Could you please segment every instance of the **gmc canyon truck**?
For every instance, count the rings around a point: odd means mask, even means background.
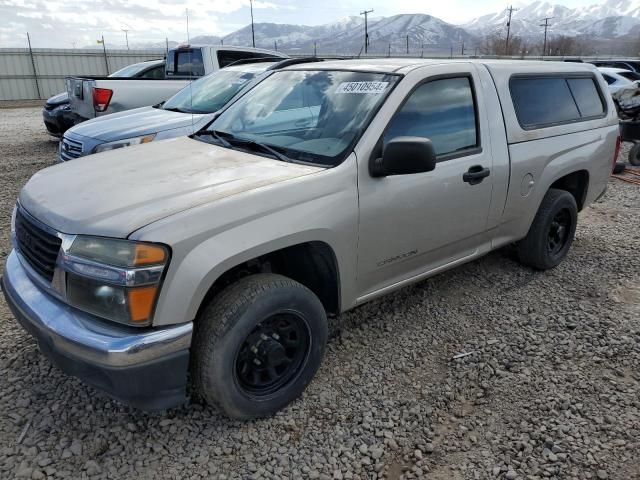
[[[12,223],[13,250],[7,259],[2,284],[6,300],[20,323],[36,338],[43,353],[63,370],[127,403],[146,409],[171,407],[186,401],[188,380],[197,395],[237,419],[271,415],[298,397],[313,378],[323,358],[327,337],[327,318],[515,242],[521,263],[538,270],[552,269],[566,257],[573,240],[579,212],[604,194],[618,146],[618,118],[602,76],[588,64],[517,61],[454,61],[411,59],[363,59],[291,65],[274,73],[223,110],[211,124],[194,135],[93,155],[83,161],[60,164],[37,172],[20,192]],[[294,114],[288,122],[286,111],[319,108],[317,119],[303,124]]]
[[[144,78],[137,79],[101,77],[66,77],[66,83],[71,112],[80,117],[81,121],[113,113],[156,104],[166,100],[175,94],[191,81],[218,70],[237,61],[256,58],[289,58],[285,55],[274,51],[247,47],[194,45],[183,45],[167,51],[165,70],[154,79]]]

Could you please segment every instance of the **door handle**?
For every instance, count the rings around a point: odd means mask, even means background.
[[[463,174],[463,181],[471,185],[475,185],[481,183],[484,179],[490,175],[490,169],[484,167],[480,165],[476,165],[471,167],[470,167],[468,171]]]

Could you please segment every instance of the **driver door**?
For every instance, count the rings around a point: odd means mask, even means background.
[[[359,234],[358,278],[359,302],[473,256],[488,243],[487,224],[492,194],[492,160],[482,92],[474,66],[470,64],[452,64],[440,67],[427,67],[428,75],[413,72],[413,82],[408,81],[412,76],[408,74],[393,94],[397,108],[387,123],[381,125],[376,146],[370,153],[358,158],[360,211]],[[369,174],[368,163],[371,157],[380,157],[385,144],[391,139],[403,136],[430,138],[435,148],[437,157],[436,168],[430,172],[374,178]],[[487,169],[488,175],[479,181],[469,182],[466,173]]]

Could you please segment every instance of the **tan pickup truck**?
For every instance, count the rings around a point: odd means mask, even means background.
[[[327,315],[334,315],[515,242],[522,264],[541,270],[555,267],[568,255],[580,211],[604,194],[618,142],[618,120],[604,81],[595,68],[586,64],[518,61],[457,61],[410,59],[362,59],[292,65],[275,72],[229,106],[206,128],[194,135],[107,152],[45,169],[33,176],[20,193],[13,220],[14,251],[8,256],[2,284],[7,301],[22,325],[37,338],[42,351],[67,372],[128,403],[143,408],[166,408],[186,401],[188,380],[203,399],[218,405],[231,417],[246,418],[274,414],[301,394],[321,364],[327,340]],[[302,123],[297,109],[310,109],[312,119]]]

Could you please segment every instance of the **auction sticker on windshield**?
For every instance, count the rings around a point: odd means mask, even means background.
[[[390,82],[382,82],[372,81],[370,82],[344,82],[340,84],[336,90],[336,93],[368,94],[380,94],[386,89]]]

